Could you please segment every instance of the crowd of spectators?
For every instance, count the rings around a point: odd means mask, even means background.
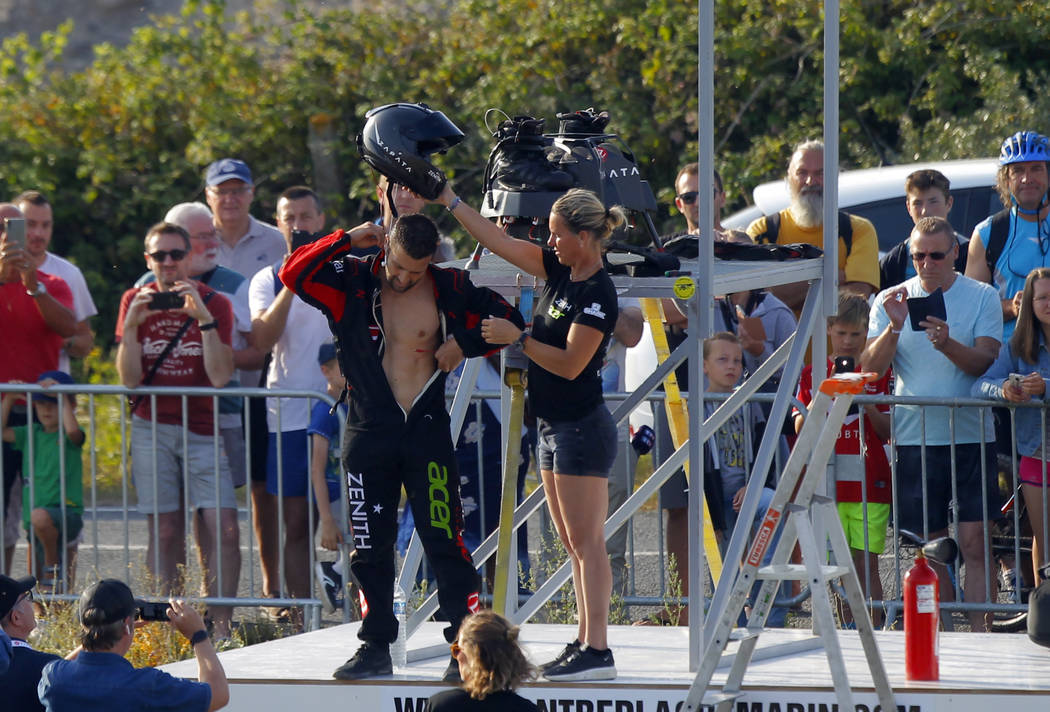
[[[1047,138],[1025,130],[1003,141],[997,187],[1006,209],[980,223],[968,238],[948,222],[953,204],[949,180],[936,170],[918,169],[905,180],[905,205],[915,228],[880,260],[874,225],[859,216],[839,214],[839,314],[828,319],[829,373],[845,362],[879,375],[867,393],[942,399],[976,396],[1016,404],[1047,399],[1050,362],[1044,345],[1050,337],[1050,209]],[[242,567],[235,492],[249,487],[265,598],[308,598],[312,592],[313,519],[319,520],[321,548],[338,552],[338,561],[318,562],[317,573],[327,606],[339,605],[350,576],[347,555],[357,537],[339,503],[339,426],[347,412],[297,398],[190,398],[185,420],[180,397],[132,397],[131,472],[139,508],[149,525],[147,564],[162,595],[178,593],[178,567],[186,562],[184,523],[193,527],[208,596],[236,597]],[[227,157],[207,167],[206,203],[178,203],[144,236],[145,275],[123,294],[116,330],[118,374],[124,386],[261,386],[342,395],[345,383],[331,338],[331,317],[285,286],[280,273],[290,253],[326,232],[322,199],[307,186],[294,186],[281,193],[273,226],[251,216],[254,181],[246,163]],[[999,454],[1014,455],[1009,425],[1015,417],[1021,491],[1033,518],[1033,570],[1044,564],[1045,440],[1037,409],[1000,410],[994,420],[982,407],[896,405],[893,409],[868,405],[849,416],[829,469],[846,534],[870,599],[883,597],[877,569],[891,515],[899,526],[935,538],[954,524],[964,564],[963,592],[968,602],[996,601],[996,572],[986,570],[989,525],[1000,509]],[[35,544],[30,554],[41,593],[72,592],[83,505],[80,453],[85,437],[77,421],[76,398],[42,394],[27,400],[12,393],[2,399],[4,570],[9,574],[20,522]],[[8,338],[0,359],[0,383],[71,384],[69,359],[84,357],[93,345],[94,302],[76,265],[48,251],[53,226],[51,207],[44,194],[31,190],[0,206],[0,217],[25,219],[25,240],[0,239],[0,328]],[[703,343],[703,392],[729,392],[792,335],[809,286],[799,283],[716,296],[715,336]],[[719,214],[726,201],[721,176],[715,174],[715,217],[711,231],[698,226],[697,164],[686,164],[675,179],[675,204],[686,220],[685,234],[737,242],[822,244],[823,145],[811,140],[797,145],[786,170],[790,206],[753,222],[745,232],[723,229]],[[750,407],[725,424],[704,448],[716,487],[705,493],[721,541],[729,540],[769,409]],[[644,339],[641,312],[635,301],[622,299],[601,325],[611,338],[599,370],[604,391],[624,391],[625,353]],[[499,431],[499,410],[488,404],[465,425],[458,445],[467,516],[490,470],[476,452],[485,430]],[[684,473],[661,490],[669,550],[676,554],[680,582],[688,582]],[[615,673],[604,637],[604,612],[594,591],[579,592],[583,612],[580,637],[567,647],[609,655],[588,665]],[[625,532],[621,529],[601,554],[612,558],[611,581],[581,540],[572,542],[575,565],[623,595]],[[424,210],[424,201],[408,189],[379,181],[380,225]],[[7,636],[22,641],[34,625],[23,579],[0,579],[15,594],[2,619]],[[631,491],[638,454],[621,446],[606,485],[612,512]],[[664,305],[672,348],[688,334],[687,318],[668,300]],[[232,634],[232,609],[211,605],[207,618],[219,640]],[[814,376],[808,365],[797,388],[796,429],[813,394]],[[925,298],[934,304],[920,322],[909,318],[909,308]],[[666,418],[656,417],[656,439],[670,451]],[[971,628],[985,630],[989,615],[971,611]],[[470,541],[478,542],[496,523],[487,516]],[[275,614],[301,625],[295,608]],[[954,594],[942,568],[942,599]],[[351,255],[364,257],[377,250],[354,245]],[[315,492],[318,516],[310,517],[309,489]],[[441,236],[435,248],[439,262],[449,241]],[[776,470],[761,475],[768,488],[775,484]],[[883,446],[893,442],[896,457],[892,465]]]

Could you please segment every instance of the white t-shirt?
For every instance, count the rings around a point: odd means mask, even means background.
[[[933,347],[924,331],[914,331],[906,320],[898,339],[897,348],[892,362],[895,378],[895,395],[969,399],[976,377],[968,375]],[[972,408],[924,407],[901,405],[894,408],[894,437],[899,445],[919,445],[922,441],[922,411],[925,410],[925,437],[927,445],[946,445],[951,443],[950,410],[955,414],[955,443],[989,442],[994,439],[992,417],[988,409]],[[978,337],[989,337],[999,341],[1002,337],[1002,312],[998,292],[990,286],[958,274],[950,288],[943,292],[950,338],[972,348]],[[875,338],[884,331],[890,321],[882,304],[885,290],[876,296],[869,316],[868,339]],[[909,297],[924,297],[929,295],[922,287],[918,276],[901,283]],[[981,413],[984,409],[984,431],[981,430]]]
[[[294,294],[285,328],[275,345],[266,381],[266,387],[296,390],[309,390],[326,393],[327,383],[320,370],[317,358],[321,344],[332,339],[327,320],[321,311],[307,304]],[[250,312],[253,319],[262,315],[276,299],[273,268],[260,269],[252,279],[249,291]],[[310,421],[310,411],[307,398],[280,398],[280,427],[283,432],[306,429]],[[278,398],[267,398],[269,432],[277,432]]]
[[[50,252],[46,252],[44,261],[38,269],[43,272],[63,279],[72,291],[74,315],[77,323],[98,314],[97,310],[80,269],[71,262]],[[64,347],[59,356],[59,368],[68,373],[70,369],[70,359]]]

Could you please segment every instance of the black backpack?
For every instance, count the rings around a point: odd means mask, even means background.
[[[995,266],[1002,253],[1009,235],[1011,212],[1009,208],[1005,208],[992,216],[990,220],[989,242],[985,252],[985,258],[988,269],[989,277],[988,282],[994,286],[994,278]]]
[[[781,223],[781,216],[779,211],[766,216],[766,230],[754,237],[755,243],[776,243]],[[846,255],[851,254],[853,231],[849,214],[844,211],[838,211],[838,233],[845,246]]]

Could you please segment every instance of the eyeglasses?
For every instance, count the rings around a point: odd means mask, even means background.
[[[461,646],[456,642],[451,642],[450,647],[451,655],[454,657],[458,657],[462,650]]]
[[[934,261],[941,261],[945,259],[948,253],[943,251],[935,251],[926,253],[916,252],[912,253],[912,259],[916,262],[923,262],[928,258]]]
[[[219,189],[211,187],[207,187],[207,191],[213,195],[220,197],[239,197],[246,194],[252,190],[251,186],[241,186],[235,188]]]
[[[15,605],[19,604],[23,601],[33,602],[34,598],[32,590],[29,590],[22,594],[16,602]]]
[[[691,205],[695,203],[699,194],[699,191],[689,191],[678,195],[676,197],[686,204]],[[716,185],[713,189],[713,195],[717,196],[718,194],[722,192]]]
[[[159,250],[149,253],[149,257],[153,260],[159,263],[164,263],[169,256],[175,262],[180,262],[188,255],[187,251],[182,249],[174,249],[172,250]]]

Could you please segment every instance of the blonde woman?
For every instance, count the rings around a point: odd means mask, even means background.
[[[482,337],[491,344],[519,343],[529,360],[528,385],[530,408],[538,420],[539,462],[546,498],[554,525],[570,557],[579,619],[578,635],[557,658],[540,667],[544,677],[555,681],[606,680],[616,678],[615,662],[607,644],[608,609],[611,590],[611,571],[603,534],[608,505],[607,479],[616,455],[616,426],[603,400],[600,371],[618,315],[616,292],[602,261],[603,245],[614,230],[625,223],[625,214],[618,205],[607,209],[591,191],[572,189],[559,198],[550,209],[548,248],[513,238],[469,207],[447,185],[438,199],[485,248],[545,282],[535,307],[531,329],[522,330],[506,319],[492,318],[482,320]]]
[[[430,712],[537,712],[537,706],[513,691],[522,684],[532,679],[534,671],[517,643],[519,629],[497,613],[490,610],[484,610],[465,619],[460,628],[457,641],[451,645],[453,655],[458,661],[463,686],[432,695],[428,708]]]

